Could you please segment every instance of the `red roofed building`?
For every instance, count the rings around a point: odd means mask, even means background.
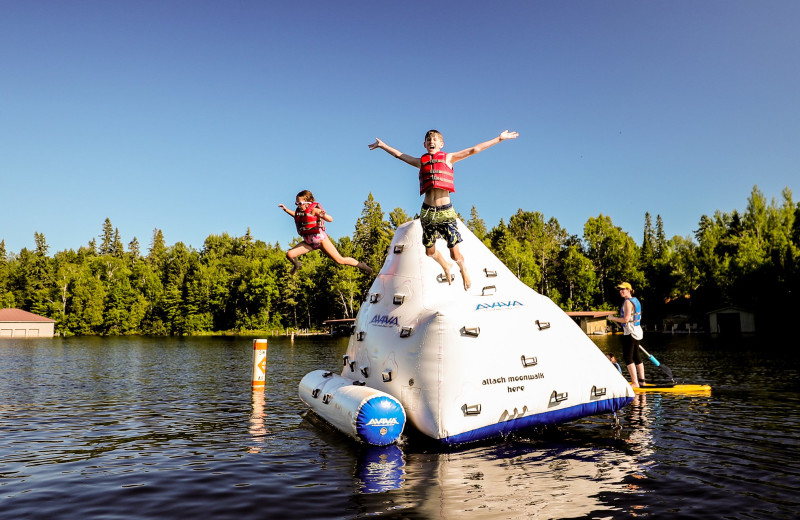
[[[45,317],[19,309],[0,309],[0,338],[22,338],[53,337],[55,321]]]

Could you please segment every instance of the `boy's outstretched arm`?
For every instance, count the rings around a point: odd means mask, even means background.
[[[403,153],[391,147],[379,139],[377,137],[375,143],[370,144],[369,147],[370,150],[378,149],[378,148],[382,149],[391,155],[409,164],[418,168],[421,167],[421,163],[419,159]]]
[[[518,132],[511,132],[505,129],[499,136],[469,148],[456,152],[450,154],[450,162],[451,164],[478,153],[490,147],[495,145],[504,140],[510,139],[514,139],[518,137]]]

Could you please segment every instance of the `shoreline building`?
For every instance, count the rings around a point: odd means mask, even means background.
[[[54,337],[54,328],[56,321],[42,316],[19,309],[0,309],[0,338],[29,338]]]
[[[579,324],[584,333],[588,335],[604,335],[609,333],[610,329],[606,318],[617,313],[614,311],[570,311],[565,313]]]

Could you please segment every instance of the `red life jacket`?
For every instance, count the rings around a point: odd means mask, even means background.
[[[299,207],[295,211],[294,218],[298,233],[301,235],[313,235],[325,230],[324,220],[318,216],[313,214],[313,210],[318,207],[322,208],[316,201]]]
[[[426,153],[421,158],[421,167],[419,171],[420,196],[432,188],[438,188],[453,192],[455,191],[454,183],[453,170],[446,162],[446,153],[441,151],[434,154]]]

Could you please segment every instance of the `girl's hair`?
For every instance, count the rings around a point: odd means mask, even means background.
[[[314,196],[313,195],[311,191],[307,190],[303,190],[298,193],[296,197],[310,202],[315,202]]]

